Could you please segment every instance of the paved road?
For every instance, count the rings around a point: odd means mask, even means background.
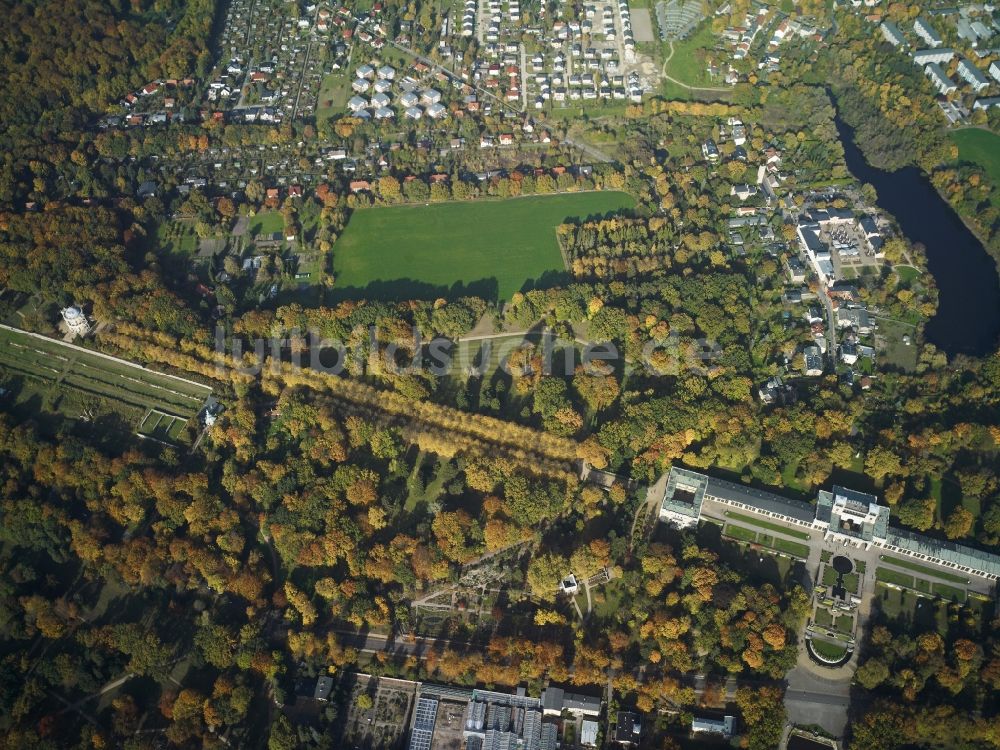
[[[789,689],[785,695],[786,702],[798,702],[839,706],[847,707],[849,704],[849,695],[839,695],[827,693],[796,690]]]
[[[836,320],[831,298],[821,283],[819,296],[823,302],[826,309],[827,319],[827,330],[826,334],[827,340],[827,356],[836,362],[837,353],[836,326]]]

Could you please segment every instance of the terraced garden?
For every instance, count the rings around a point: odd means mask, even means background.
[[[25,401],[38,396],[43,403],[53,403],[57,410],[69,417],[76,418],[93,409],[113,411],[132,424],[140,434],[166,441],[175,441],[181,437],[185,423],[198,412],[211,392],[209,387],[149,369],[55,340],[32,336],[27,333],[4,327],[0,329],[0,369],[20,384],[19,399]]]

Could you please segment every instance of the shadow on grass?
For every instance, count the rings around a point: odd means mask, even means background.
[[[364,300],[395,301],[420,299],[431,300],[441,298],[453,300],[463,297],[475,297],[494,302],[500,301],[499,281],[495,276],[468,282],[458,281],[449,286],[436,284],[409,278],[374,281],[363,287],[353,286],[337,287],[328,293],[328,303],[335,304],[350,300]],[[524,292],[566,285],[572,280],[566,271],[555,270],[544,273],[536,279],[526,279],[518,291]]]
[[[450,286],[433,284],[409,278],[375,281],[363,287],[338,287],[329,292],[329,302],[335,304],[350,300],[370,300],[391,301],[421,299],[433,300],[438,298],[453,299],[472,296],[494,301],[499,297],[499,285],[496,278],[490,277],[467,283],[456,282]]]

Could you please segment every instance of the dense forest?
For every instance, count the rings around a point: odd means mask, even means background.
[[[183,78],[204,72],[210,60],[210,41],[216,5],[212,0],[130,0],[66,2],[59,0],[5,0],[0,7],[6,20],[0,33],[0,49],[6,62],[0,74],[0,146],[4,155],[0,164],[0,203],[8,203],[31,192],[44,195],[44,182],[89,135],[85,133],[100,114],[128,92],[157,78]]]

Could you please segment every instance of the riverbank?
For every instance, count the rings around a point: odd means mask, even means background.
[[[927,269],[935,279],[938,291],[938,311],[925,326],[924,334],[927,340],[950,356],[962,354],[982,357],[995,351],[1000,331],[1000,273],[997,261],[971,226],[939,192],[928,175],[915,166],[904,167],[892,172],[874,167],[868,162],[855,140],[853,128],[838,115],[835,121],[845,154],[848,169],[855,177],[874,186],[878,195],[877,205],[896,219],[902,232],[911,242],[920,243],[926,248]]]

